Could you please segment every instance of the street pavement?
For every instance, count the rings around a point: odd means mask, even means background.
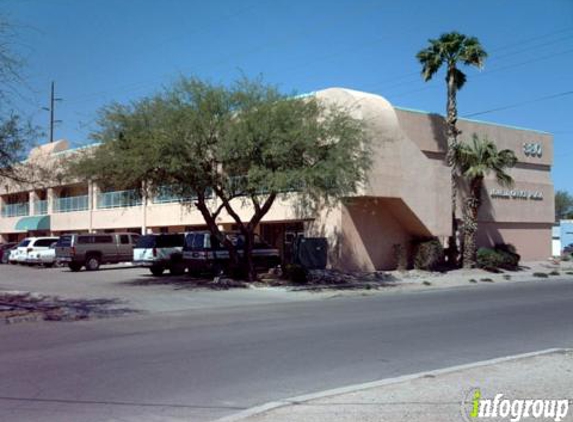
[[[512,284],[480,284],[458,289],[432,290],[389,295],[343,296],[311,301],[253,304],[249,306],[220,307],[88,322],[23,324],[0,327],[0,420],[4,422],[131,421],[208,421],[266,402],[332,388],[521,353],[556,347],[571,347],[573,343],[573,281],[552,279]]]

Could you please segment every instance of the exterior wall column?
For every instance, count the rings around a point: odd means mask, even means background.
[[[0,213],[3,210],[5,202],[4,199],[4,197],[0,195]],[[0,216],[1,218],[1,213]]]
[[[47,212],[49,216],[55,212],[55,200],[54,189],[52,188],[48,188],[47,191]]]
[[[142,206],[142,216],[141,233],[142,235],[146,235],[148,230],[147,225],[147,214],[148,198],[146,186],[145,182],[143,183]]]
[[[94,199],[93,201],[94,193],[94,185],[93,181],[88,181],[88,209],[89,217],[88,232],[91,233],[93,232],[93,217]]]
[[[100,191],[99,186],[94,182],[89,182],[88,188],[88,195],[92,194],[88,197],[89,217],[89,232],[91,233],[95,232],[93,225],[93,213],[97,208],[97,204],[98,198]],[[90,184],[92,189],[89,189]]]
[[[36,191],[30,191],[28,196],[29,198],[29,214],[30,216],[34,216],[36,213],[36,202],[38,198]]]

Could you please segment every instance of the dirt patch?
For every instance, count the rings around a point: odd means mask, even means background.
[[[123,307],[118,308],[123,302],[117,299],[64,299],[54,296],[48,296],[27,292],[1,292],[0,297],[0,321],[10,324],[24,322],[47,321],[72,321],[123,316],[129,314],[139,313],[139,311]]]

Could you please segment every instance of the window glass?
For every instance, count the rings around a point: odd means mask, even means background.
[[[205,244],[205,233],[191,233],[186,236],[185,240],[185,244],[186,248],[193,249],[204,249],[206,245]]]
[[[142,249],[152,248],[156,246],[156,237],[158,236],[152,235],[145,235],[138,238],[135,248]]]
[[[106,235],[96,235],[92,238],[94,238],[94,243],[113,243],[113,239],[112,236]]]
[[[78,244],[86,244],[93,243],[93,236],[78,236],[77,241]]]
[[[54,239],[38,239],[34,244],[33,246],[36,247],[47,247],[51,245],[54,241]]]
[[[18,246],[19,247],[24,247],[29,246],[27,245],[31,242],[30,241],[29,239],[25,239],[19,243]]]
[[[157,247],[161,248],[172,247],[182,247],[184,243],[184,236],[181,234],[168,234],[166,235],[159,235],[156,240],[157,244]]]
[[[128,244],[130,243],[129,236],[130,235],[120,235],[120,243],[123,244]]]

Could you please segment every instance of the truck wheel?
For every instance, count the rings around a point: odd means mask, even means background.
[[[87,257],[85,265],[86,266],[86,270],[91,271],[95,271],[99,269],[100,264],[100,260],[98,256],[94,255],[91,255]]]
[[[185,273],[185,267],[182,262],[178,262],[171,265],[170,270],[170,274],[173,275],[181,275]]]
[[[79,272],[82,266],[81,264],[74,262],[72,262],[68,264],[69,269],[73,272]]]
[[[160,276],[163,274],[164,270],[164,268],[163,267],[153,266],[149,268],[151,272],[154,276]]]

